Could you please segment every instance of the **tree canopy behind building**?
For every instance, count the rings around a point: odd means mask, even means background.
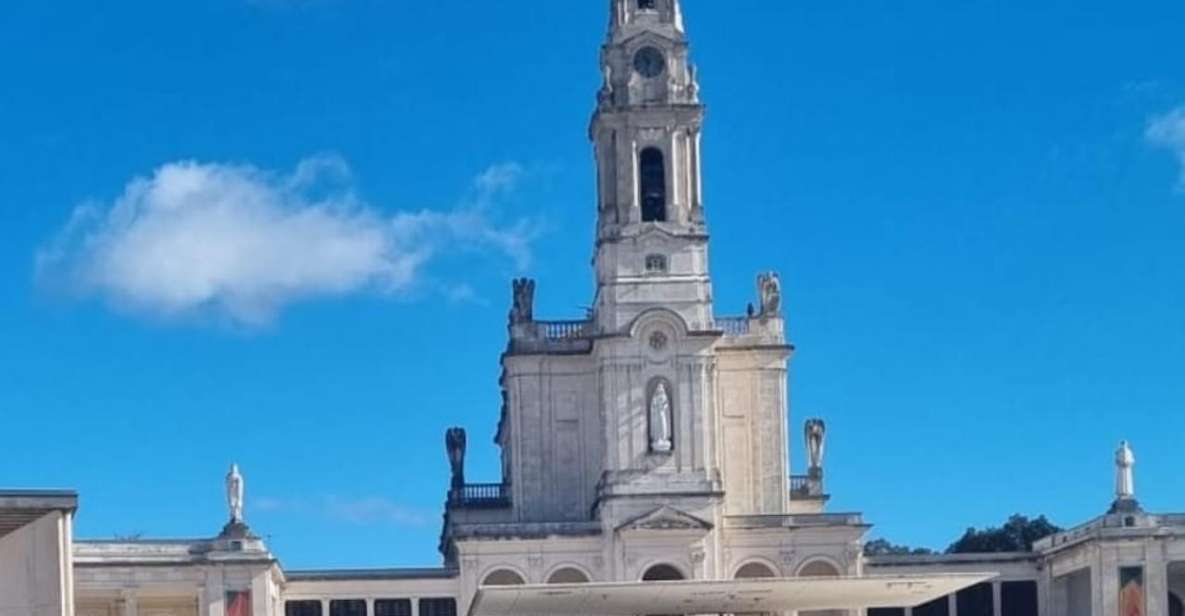
[[[1013,516],[1001,527],[990,527],[982,529],[968,528],[962,537],[947,548],[946,554],[1021,552],[1031,551],[1034,542],[1064,530],[1049,521],[1044,515],[1032,519],[1018,514]],[[934,550],[894,544],[882,538],[865,543],[865,556],[920,555],[937,554]]]
[[[1013,516],[1001,527],[991,527],[983,529],[968,528],[962,537],[947,548],[946,553],[950,554],[1019,552],[1031,551],[1034,542],[1064,530],[1052,523],[1043,515],[1033,519],[1018,514]]]

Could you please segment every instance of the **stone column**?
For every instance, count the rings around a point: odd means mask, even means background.
[[[73,550],[73,515],[69,513],[58,513],[59,541],[57,559],[58,563],[61,588],[61,609],[65,615],[72,616],[75,612]]]
[[[138,616],[139,611],[138,606],[138,599],[135,590],[123,590],[121,594],[122,609],[121,616]]]
[[[1169,607],[1168,603],[1169,585],[1167,565],[1163,548],[1159,542],[1153,541],[1146,547],[1145,580],[1147,599],[1147,616],[1169,616]]]
[[[272,614],[271,587],[270,569],[264,569],[255,574],[252,579],[251,590],[252,612],[252,616],[279,616]]]
[[[205,609],[199,616],[225,616],[225,584],[222,571],[218,569],[207,569],[205,590],[204,594],[206,598]]]
[[[1003,596],[1002,589],[1002,582],[998,580],[992,582],[993,604],[993,612],[994,616],[1003,616],[1002,600]]]
[[[1095,565],[1091,567],[1092,601],[1092,614],[1102,615],[1109,614],[1119,614],[1119,604],[1118,600],[1119,594],[1118,561],[1104,554],[1100,554]]]
[[[208,589],[206,583],[198,584],[196,593],[197,597],[197,616],[209,616],[209,604],[210,602]]]
[[[948,604],[949,616],[958,616],[957,594],[951,594],[947,596]]]
[[[1053,580],[1052,568],[1048,562],[1045,562],[1042,571],[1037,580],[1038,616],[1054,616],[1054,612],[1051,603]]]

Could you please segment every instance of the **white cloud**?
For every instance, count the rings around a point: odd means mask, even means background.
[[[1151,144],[1171,149],[1177,156],[1181,168],[1178,186],[1180,190],[1185,191],[1185,105],[1164,115],[1154,118],[1150,123],[1146,132],[1146,137]]]
[[[86,296],[99,296],[126,310],[160,317],[213,316],[246,326],[267,325],[286,305],[304,300],[363,292],[402,294],[418,282],[426,265],[448,251],[509,257],[520,270],[529,266],[535,226],[526,219],[498,225],[495,206],[497,199],[518,185],[524,170],[514,163],[491,167],[476,178],[471,202],[451,211],[420,210],[386,214],[362,201],[355,193],[349,167],[339,157],[323,156],[302,161],[290,174],[277,174],[246,165],[179,162],[163,165],[150,176],[133,179],[113,203],[80,205],[57,239],[37,254],[38,278]]]

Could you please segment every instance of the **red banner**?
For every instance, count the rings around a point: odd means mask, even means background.
[[[226,616],[252,616],[252,611],[251,592],[249,591],[231,591],[226,593],[226,608],[225,612]]]

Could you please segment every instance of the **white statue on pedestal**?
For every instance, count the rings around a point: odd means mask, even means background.
[[[665,382],[660,381],[654,388],[649,404],[648,412],[650,428],[651,450],[657,453],[668,453],[673,449],[672,434],[672,413],[670,396]]]
[[[1122,441],[1115,457],[1116,469],[1116,495],[1119,500],[1132,500],[1135,495],[1133,466],[1136,462],[1133,451],[1127,441]]]
[[[226,489],[228,506],[231,518],[231,523],[243,523],[244,480],[236,463],[232,464],[231,468],[226,478]]]

